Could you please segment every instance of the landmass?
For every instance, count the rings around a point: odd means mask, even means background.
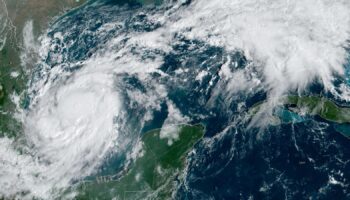
[[[313,116],[317,115],[326,120],[337,123],[350,123],[350,108],[337,105],[337,104],[330,100],[326,98],[317,96],[288,96],[285,100],[285,104],[289,110],[298,113],[311,115]]]
[[[50,23],[54,22],[58,17],[86,3],[89,0],[0,0],[0,136],[15,137],[21,132],[21,124],[13,117],[18,106],[13,99],[14,94],[23,99],[23,91],[25,91],[30,75],[31,69],[35,67],[37,56],[35,50],[39,45],[38,37],[44,33]],[[158,5],[162,3],[162,0],[116,0],[117,3],[124,3],[137,2],[143,5],[153,4]],[[89,1],[93,2],[94,0]]]
[[[286,122],[296,122],[305,121],[304,117],[313,117],[318,116],[321,118],[334,124],[335,130],[347,137],[350,138],[350,107],[342,106],[337,104],[331,100],[321,96],[298,96],[290,95],[282,98],[282,107],[276,108],[274,112],[274,118],[273,122],[281,121]],[[253,106],[249,111],[249,115],[253,116],[257,114],[262,106],[264,106],[266,102],[259,102]]]
[[[69,10],[84,4],[87,0],[4,0],[0,0],[0,84],[0,136],[15,137],[21,130],[21,126],[13,116],[16,110],[17,106],[12,99],[14,94],[21,96],[26,87],[30,70],[35,66],[35,59],[31,58],[26,58],[25,64],[22,57],[23,53],[29,50],[28,54],[32,53],[30,49],[35,49],[34,45],[38,42],[38,38],[47,28],[50,22],[54,21],[55,17],[61,15]]]
[[[175,189],[180,178],[179,177],[185,166],[186,157],[189,151],[191,151],[193,147],[204,135],[204,127],[201,125],[181,125],[179,133],[179,138],[170,145],[167,138],[160,138],[160,130],[158,129],[145,133],[141,140],[142,144],[142,150],[139,157],[135,161],[127,172],[119,179],[111,181],[112,177],[97,177],[96,181],[83,183],[80,187],[80,194],[75,198],[79,200],[96,199],[129,199],[133,200],[140,199],[171,199],[172,194]]]

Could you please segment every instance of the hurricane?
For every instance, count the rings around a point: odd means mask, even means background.
[[[335,136],[333,123],[344,123],[321,114],[316,119],[301,111],[289,121],[279,112],[288,95],[323,95],[345,106],[349,104],[350,96],[349,71],[350,25],[350,2],[346,0],[310,0],[304,1],[272,0],[197,0],[165,1],[155,4],[97,0],[91,1],[54,19],[38,39],[34,39],[33,21],[27,20],[22,33],[21,64],[29,78],[23,94],[12,94],[12,98],[17,104],[15,117],[22,125],[17,137],[0,137],[0,197],[7,199],[75,199],[79,194],[79,185],[101,175],[126,173],[128,168],[140,154],[140,135],[156,128],[160,129],[160,138],[165,138],[169,146],[180,140],[181,124],[205,124],[205,136],[188,155],[182,175],[172,194],[172,199],[269,199],[275,197],[289,199],[317,198],[324,199],[335,193],[345,198],[349,198],[349,140],[340,134]],[[0,27],[0,51],[6,39],[4,32]],[[6,24],[6,16],[0,15],[0,24]],[[153,194],[144,198],[158,198]]]

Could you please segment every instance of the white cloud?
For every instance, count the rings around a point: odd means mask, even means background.
[[[186,29],[185,35],[190,38],[201,39],[211,44],[222,46],[229,50],[242,50],[249,59],[255,62],[264,75],[264,83],[269,89],[270,96],[278,97],[289,90],[297,90],[302,91],[311,81],[320,80],[328,90],[333,87],[331,83],[334,73],[343,74],[343,66],[346,56],[344,46],[348,45],[350,30],[350,2],[345,0],[316,0],[300,1],[278,0],[202,0],[193,2],[190,6],[185,8],[179,14],[182,18],[168,27],[175,32]]]
[[[180,125],[188,122],[189,118],[185,116],[183,116],[176,106],[169,100],[167,100],[168,114],[167,118],[165,120],[160,132],[160,138],[163,138],[168,139],[168,144],[170,145],[175,141],[179,139],[179,134],[181,126]]]
[[[30,111],[22,116],[25,127],[25,141],[29,144],[24,154],[18,153],[14,141],[6,138],[0,139],[0,175],[5,178],[0,178],[0,193],[10,196],[20,191],[29,190],[31,196],[50,199],[53,189],[61,189],[67,187],[74,180],[79,179],[93,172],[102,161],[107,152],[115,147],[118,136],[112,119],[122,111],[122,103],[114,84],[114,75],[124,73],[137,75],[141,81],[149,80],[149,73],[156,72],[165,76],[159,69],[163,61],[161,57],[156,55],[154,59],[143,59],[132,53],[131,48],[142,53],[144,49],[170,50],[174,33],[180,33],[189,38],[204,40],[210,44],[224,47],[228,51],[242,50],[248,59],[252,61],[257,71],[262,72],[264,78],[261,83],[256,79],[252,80],[248,70],[244,69],[232,72],[226,64],[220,73],[221,78],[229,83],[227,89],[231,91],[247,90],[258,84],[264,84],[268,90],[271,106],[275,104],[280,96],[291,90],[302,90],[315,79],[320,80],[328,89],[332,89],[333,73],[343,74],[343,66],[346,54],[344,47],[348,44],[350,29],[350,0],[308,0],[300,1],[278,0],[198,0],[185,7],[178,7],[168,10],[165,15],[155,14],[154,18],[158,18],[164,26],[152,32],[129,34],[125,45],[117,46],[127,35],[121,35],[106,42],[106,46],[89,59],[78,63],[84,67],[74,73],[66,72],[59,66],[52,68],[43,64],[41,80],[35,80],[29,92],[36,91]],[[183,115],[169,99],[167,102],[169,114],[161,130],[161,137],[167,139],[170,143],[178,138],[178,124],[189,122],[189,118]],[[154,103],[159,98],[166,98],[167,92],[162,86],[158,86],[154,94],[128,93],[137,101],[153,108],[158,108]],[[23,32],[25,48],[31,50],[35,45],[32,33],[32,22],[28,21]],[[45,57],[52,46],[48,37],[43,37],[40,49],[40,56]],[[108,24],[100,30],[114,28],[113,24]],[[62,33],[54,37],[66,37]]]

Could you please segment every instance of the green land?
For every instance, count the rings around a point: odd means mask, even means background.
[[[21,130],[21,125],[12,117],[16,110],[16,106],[11,99],[11,95],[14,93],[21,96],[26,87],[30,70],[35,66],[35,59],[32,59],[23,66],[21,62],[21,53],[25,51],[24,42],[24,28],[27,22],[32,21],[33,25],[32,31],[33,38],[36,43],[38,38],[55,18],[71,9],[79,6],[86,2],[86,0],[4,0],[0,0],[0,53],[0,136],[15,137]],[[36,55],[30,55],[34,57]]]
[[[294,113],[296,118],[293,120],[289,120],[289,122],[298,121],[303,118],[297,116],[318,116],[326,121],[333,122],[336,130],[343,135],[350,138],[350,107],[342,106],[337,104],[331,100],[321,96],[294,96],[293,95],[282,98],[282,102],[284,109],[292,113]],[[256,115],[262,107],[266,105],[266,102],[262,101],[254,105],[248,112],[250,117]],[[277,125],[281,123],[278,112],[273,115],[272,123]],[[281,111],[281,108],[276,110]]]
[[[288,106],[289,110],[299,113],[305,113],[313,116],[317,115],[326,120],[337,123],[350,123],[350,108],[337,105],[337,104],[330,100],[326,98],[317,96],[290,96],[286,98],[285,103]]]
[[[30,58],[23,64],[21,57],[22,52],[26,51],[24,43],[25,35],[28,36],[28,33],[25,33],[25,26],[30,20],[33,24],[32,31],[33,38],[32,42],[38,44],[38,37],[43,34],[50,24],[56,19],[69,11],[82,5],[88,1],[88,0],[0,0],[0,136],[15,137],[21,132],[21,124],[12,117],[16,111],[16,106],[10,95],[15,94],[22,98],[26,89],[28,81],[28,77],[36,62],[37,58],[36,52],[31,49],[29,53]],[[145,5],[154,4],[159,5],[163,0],[117,0],[114,2],[138,2]],[[91,2],[96,0],[90,0]]]
[[[145,133],[141,140],[142,142],[142,153],[120,179],[115,180],[111,180],[107,177],[97,177],[95,181],[82,184],[79,188],[79,195],[75,198],[79,200],[96,199],[129,199],[133,200],[140,199],[171,199],[173,191],[176,189],[177,181],[181,181],[180,178],[181,173],[184,169],[188,152],[193,149],[193,146],[204,136],[204,127],[201,125],[182,125],[179,132],[179,138],[170,145],[168,143],[168,139],[164,138],[160,138],[160,130],[158,129]]]
[[[296,113],[305,113],[312,116],[318,116],[325,120],[335,123],[334,126],[335,130],[343,135],[348,138],[350,138],[350,108],[338,105],[332,101],[328,99],[323,97],[313,96],[301,96],[303,97],[295,96],[287,97],[285,102],[288,109]]]
[[[350,108],[348,107],[338,105],[331,100],[324,97],[318,96],[288,96],[283,98],[282,99],[282,104],[290,111],[299,114],[303,115],[316,116],[316,115],[328,121],[338,123],[340,124],[345,123],[350,123]],[[262,106],[266,105],[265,102],[259,102],[253,106],[249,111],[249,115],[252,116],[256,115],[258,113]]]

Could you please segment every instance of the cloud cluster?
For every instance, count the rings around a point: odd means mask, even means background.
[[[277,0],[199,0],[194,2],[180,13],[181,18],[170,26],[173,31],[186,30],[185,35],[190,38],[201,39],[213,45],[223,46],[229,50],[241,50],[251,60],[264,75],[264,84],[268,87],[271,99],[292,90],[303,91],[312,81],[318,81],[324,85],[326,89],[332,89],[333,74],[343,75],[347,53],[344,47],[349,46],[350,32],[350,2],[345,0],[313,0],[303,1]]]

